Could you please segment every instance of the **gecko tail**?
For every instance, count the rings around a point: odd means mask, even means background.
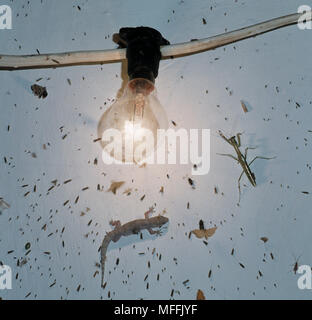
[[[105,286],[104,280],[105,266],[106,254],[108,246],[111,240],[109,236],[107,234],[103,240],[101,247],[101,286],[104,290]]]

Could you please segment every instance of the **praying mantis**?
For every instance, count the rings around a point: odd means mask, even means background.
[[[227,138],[219,129],[219,135],[229,144],[233,147],[236,153],[237,157],[234,156],[230,154],[222,154],[218,153],[218,154],[223,156],[227,156],[234,159],[235,160],[239,163],[243,170],[238,179],[238,183],[239,199],[238,204],[240,203],[241,191],[240,181],[244,173],[247,177],[253,187],[256,187],[256,179],[255,174],[251,171],[250,166],[256,159],[261,159],[270,160],[275,158],[277,157],[271,157],[271,158],[259,156],[254,157],[248,164],[247,158],[247,154],[248,150],[257,149],[254,147],[246,147],[243,155],[240,149],[241,145],[241,137],[242,133],[237,133],[236,136],[231,136],[233,137]]]

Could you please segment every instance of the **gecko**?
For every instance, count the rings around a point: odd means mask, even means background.
[[[113,230],[107,233],[103,240],[101,247],[101,285],[104,289],[104,277],[106,254],[109,245],[111,241],[116,242],[123,236],[127,236],[131,235],[136,234],[141,230],[147,229],[150,234],[161,234],[160,230],[153,230],[153,228],[159,228],[168,222],[170,220],[166,217],[160,215],[153,217],[149,217],[149,214],[153,212],[155,208],[151,207],[144,215],[146,219],[137,219],[121,225],[120,221],[111,221],[110,225],[114,226]]]

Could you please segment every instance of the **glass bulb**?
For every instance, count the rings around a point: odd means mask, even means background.
[[[160,143],[157,138],[157,133],[158,129],[168,129],[168,122],[166,114],[157,97],[154,85],[151,81],[141,78],[131,80],[128,84],[123,95],[107,110],[102,119],[100,125],[100,131],[102,134],[102,143],[106,156],[114,158],[117,162],[130,163],[143,163],[148,157],[152,156]]]

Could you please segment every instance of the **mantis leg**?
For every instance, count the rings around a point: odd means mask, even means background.
[[[256,156],[249,164],[249,166],[257,159],[262,159],[269,160],[274,159],[277,157],[273,157],[269,158],[260,156]]]
[[[252,150],[257,148],[255,147],[248,147],[246,148],[245,149],[245,153],[244,156],[246,160],[247,158],[247,154],[248,150]]]
[[[238,203],[240,203],[241,191],[240,181],[243,175],[244,171],[243,170],[238,179],[238,185],[239,195],[239,199]]]
[[[239,162],[239,160],[237,158],[230,154],[226,154],[216,153],[219,155],[223,156],[227,156],[234,159],[235,160]]]
[[[219,129],[219,134],[225,141],[231,145],[232,145],[231,141],[223,135],[223,134]]]
[[[237,133],[236,137],[237,135],[238,147],[239,149],[241,146],[241,140],[240,135],[241,137],[242,133]]]

